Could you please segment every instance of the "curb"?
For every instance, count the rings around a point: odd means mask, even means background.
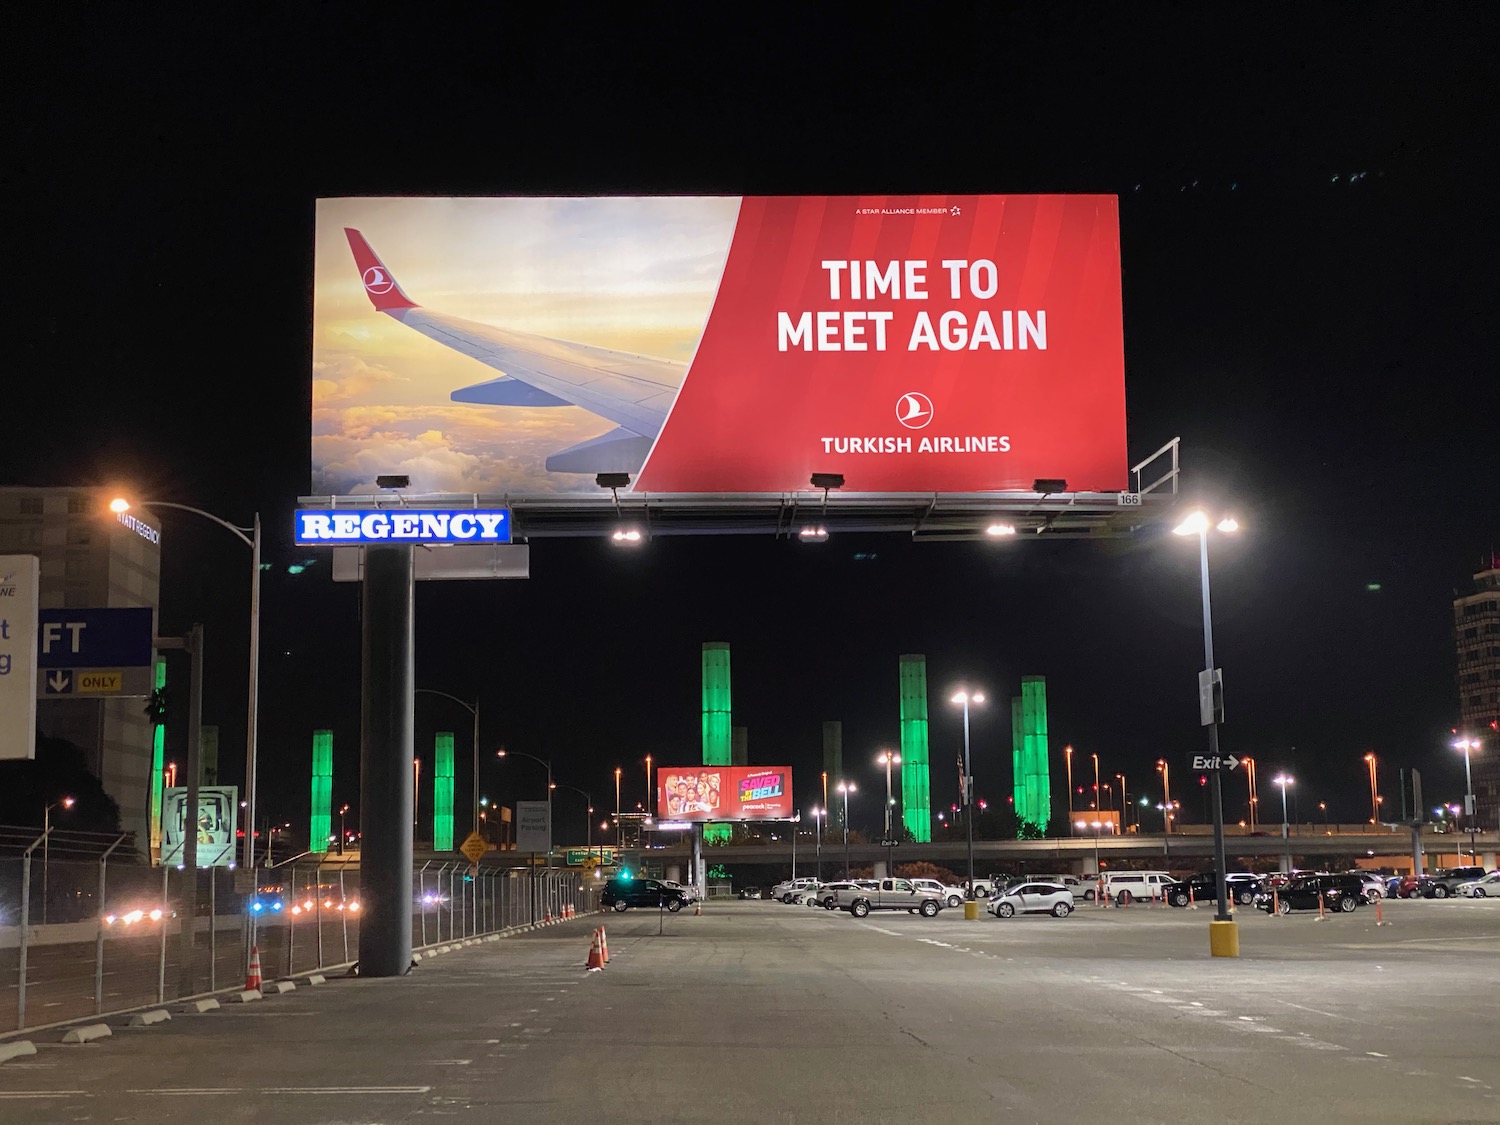
[[[278,980],[264,985],[261,991],[263,996],[285,994],[295,991],[297,986],[294,982],[287,980]]]
[[[94,1040],[112,1036],[112,1031],[109,1026],[101,1023],[84,1025],[71,1029],[63,1035],[60,1041],[65,1044],[82,1044]]]
[[[8,1042],[0,1043],[0,1063],[20,1057],[37,1055],[37,1050],[31,1040],[19,1040]]]
[[[262,991],[252,989],[230,994],[226,999],[227,1003],[248,1003],[254,1001],[258,1001],[262,999]]]
[[[158,1023],[170,1021],[171,1017],[167,1009],[155,1009],[138,1013],[130,1017],[127,1026],[134,1027],[150,1026]]]
[[[220,1009],[219,1000],[210,998],[197,1000],[186,1004],[179,1008],[179,1012],[186,1014],[200,1014],[205,1012]]]

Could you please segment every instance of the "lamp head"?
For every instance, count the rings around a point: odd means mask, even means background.
[[[122,497],[116,497],[110,501],[108,506],[110,511],[117,514],[127,512],[131,507],[130,502]]]

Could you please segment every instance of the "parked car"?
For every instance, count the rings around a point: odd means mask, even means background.
[[[662,882],[665,886],[681,891],[685,904],[691,904],[698,901],[698,894],[696,886],[688,885],[684,885],[677,881],[664,879]]]
[[[1104,895],[1122,905],[1132,901],[1149,900],[1162,897],[1166,889],[1174,881],[1169,873],[1162,871],[1118,871],[1105,874]]]
[[[1028,881],[1014,884],[1000,891],[987,905],[987,912],[998,918],[1008,918],[1020,913],[1049,913],[1058,918],[1064,918],[1075,910],[1072,889],[1058,883]]]
[[[1284,915],[1301,909],[1318,910],[1321,901],[1325,911],[1352,912],[1365,902],[1363,879],[1359,876],[1343,874],[1299,875],[1273,892],[1265,889],[1256,895],[1255,904],[1268,913],[1278,911]]]
[[[848,880],[841,880],[830,882],[820,885],[818,889],[807,896],[809,901],[814,905],[821,906],[827,909],[834,909],[841,891],[846,897],[852,892],[860,889],[860,885],[854,881]]]
[[[1471,867],[1444,868],[1429,876],[1419,884],[1419,891],[1422,897],[1444,899],[1452,896],[1461,883],[1483,879],[1487,873],[1484,867]]]
[[[1465,897],[1500,897],[1500,870],[1487,875],[1482,879],[1466,881],[1457,885],[1457,893]]]
[[[685,903],[682,891],[668,886],[660,880],[648,879],[614,879],[607,883],[601,895],[601,904],[620,913],[630,907],[663,907],[670,912],[679,912]]]
[[[1346,873],[1360,878],[1364,889],[1363,893],[1366,902],[1372,904],[1378,899],[1385,897],[1386,893],[1386,878],[1380,874],[1361,870],[1354,870]]]
[[[741,899],[753,899],[757,900],[763,897],[762,893],[762,889],[756,886],[744,886],[739,889],[736,896]]]
[[[935,879],[921,878],[914,878],[911,883],[919,889],[934,892],[942,897],[949,908],[955,908],[961,905],[966,897],[966,888],[959,886],[947,885]]]
[[[895,910],[902,909],[928,917],[933,917],[943,908],[944,900],[933,892],[918,890],[909,879],[880,879],[876,888],[861,887],[851,892],[836,892],[835,908],[847,910],[855,918],[865,917],[873,910]]]
[[[801,878],[778,883],[772,889],[772,896],[787,904],[799,901],[803,893],[812,886],[816,885],[818,881],[813,878]]]
[[[1217,877],[1215,872],[1207,871],[1168,885],[1164,891],[1169,904],[1175,907],[1186,907],[1191,903],[1217,903]],[[1226,893],[1232,901],[1240,905],[1251,905],[1260,889],[1261,877],[1251,872],[1231,872],[1226,877]]]

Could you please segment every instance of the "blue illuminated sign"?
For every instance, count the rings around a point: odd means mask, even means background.
[[[300,510],[295,513],[295,544],[302,545],[379,544],[388,542],[414,544],[510,543],[511,539],[511,522],[509,509],[473,510],[340,508],[323,510]]]

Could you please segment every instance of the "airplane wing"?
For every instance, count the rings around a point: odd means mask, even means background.
[[[357,229],[344,228],[373,308],[425,335],[502,373],[499,377],[453,391],[452,401],[493,405],[535,407],[577,405],[617,425],[615,430],[548,457],[548,471],[589,473],[639,470],[661,428],[685,373],[684,364],[574,342],[509,330],[428,310],[411,301]]]

